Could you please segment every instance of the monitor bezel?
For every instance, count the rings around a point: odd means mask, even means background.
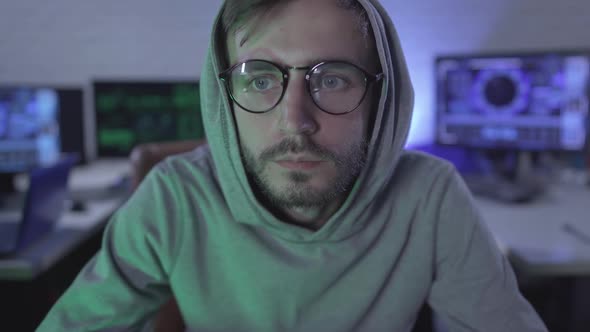
[[[590,118],[590,108],[588,111],[586,122],[586,142],[580,149],[546,148],[525,148],[512,144],[493,146],[489,146],[470,144],[464,142],[456,143],[448,143],[440,140],[439,124],[441,120],[441,112],[439,106],[440,87],[438,77],[439,65],[442,61],[451,60],[483,59],[498,58],[524,57],[547,56],[553,55],[558,56],[585,55],[590,59],[590,48],[565,48],[563,49],[541,49],[519,50],[497,50],[491,51],[469,52],[440,53],[434,57],[433,73],[435,122],[434,125],[434,144],[443,146],[464,148],[474,150],[488,151],[492,152],[497,151],[512,151],[535,152],[580,152],[585,150],[590,142],[590,130],[589,126]],[[587,88],[586,94],[590,102],[590,82]]]

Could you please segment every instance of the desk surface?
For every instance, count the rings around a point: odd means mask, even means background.
[[[513,263],[517,269],[532,275],[554,275],[571,276],[590,275],[590,188],[579,185],[569,184],[567,185],[555,185],[549,188],[548,192],[537,200],[529,203],[517,204],[505,204],[482,198],[477,199],[480,210],[488,227],[500,247]]]
[[[86,209],[82,212],[66,211],[53,231],[38,242],[13,256],[0,259],[0,280],[31,280],[54,265],[102,228],[110,216],[124,201],[125,195],[120,194],[97,200],[86,202]],[[84,191],[98,189],[104,189],[129,172],[129,166],[126,160],[101,160],[89,165],[75,168],[70,178],[69,184],[72,191]],[[17,187],[26,187],[26,178],[18,180]]]
[[[49,234],[45,236],[38,242],[13,256],[0,259],[0,280],[31,280],[54,265],[78,246],[94,234],[100,230],[110,215],[120,204],[120,200],[112,199],[113,200],[92,203],[88,203],[88,212],[84,213],[67,213],[62,219],[56,228]]]
[[[522,204],[506,204],[478,197],[476,201],[487,225],[498,244],[517,269],[532,275],[556,275],[569,276],[590,275],[590,188],[578,185],[555,185],[543,196],[534,202]],[[42,241],[12,258],[0,260],[0,280],[25,280],[34,278],[54,264],[104,225],[108,218],[122,203],[124,197],[115,197],[86,203],[89,207],[84,213],[68,212],[62,217],[56,231]],[[111,184],[129,171],[129,165],[126,160],[100,160],[90,165],[75,169],[70,180],[72,191],[90,189]]]

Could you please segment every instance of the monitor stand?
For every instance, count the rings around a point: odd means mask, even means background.
[[[16,194],[16,190],[14,180],[14,175],[9,173],[0,173],[0,209],[2,209],[12,197]]]
[[[16,191],[14,181],[14,174],[0,173],[0,195],[8,195],[13,193]]]
[[[509,152],[503,151],[501,152],[483,152],[477,153],[474,157],[480,171],[476,173],[468,174],[464,175],[465,182],[474,195],[485,197],[505,203],[523,203],[532,201],[540,196],[545,192],[546,182],[539,174],[534,165],[533,155],[529,152],[515,151]]]

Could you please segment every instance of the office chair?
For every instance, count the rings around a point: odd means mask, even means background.
[[[132,190],[135,190],[153,167],[159,162],[168,156],[190,151],[207,142],[203,139],[201,140],[191,140],[171,142],[163,142],[145,143],[135,146],[130,154]],[[185,331],[185,325],[175,299],[173,297],[158,310],[154,323],[154,332],[181,332]]]

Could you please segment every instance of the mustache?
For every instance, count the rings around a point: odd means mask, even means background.
[[[265,149],[260,155],[260,159],[265,160],[271,160],[286,154],[300,154],[306,152],[320,158],[336,161],[340,159],[333,152],[319,145],[308,139],[304,139],[286,138],[277,144]]]

